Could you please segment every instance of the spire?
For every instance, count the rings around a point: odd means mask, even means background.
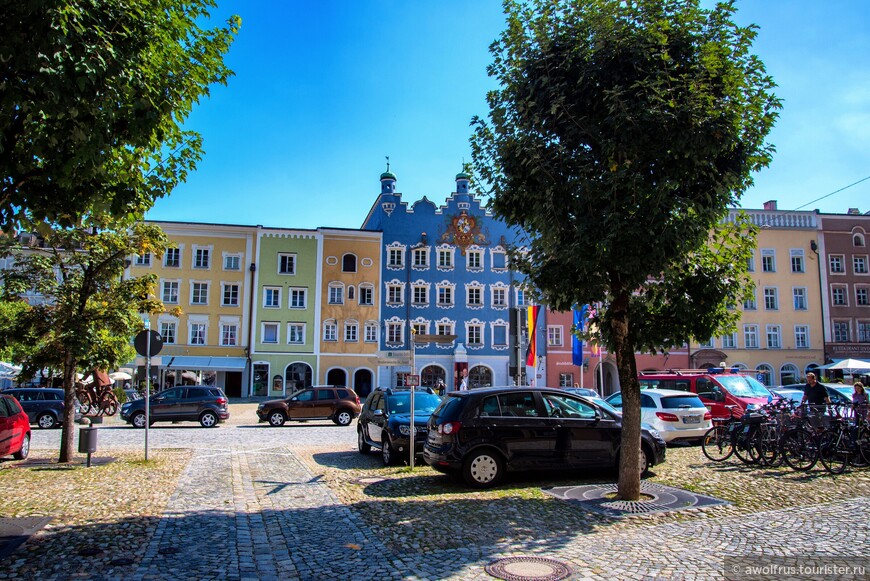
[[[390,160],[389,156],[385,156],[387,161],[386,171],[380,175],[380,180],[382,185],[381,194],[391,194],[395,193],[395,183],[397,179],[395,175],[390,170]]]

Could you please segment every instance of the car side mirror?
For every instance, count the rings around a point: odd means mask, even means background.
[[[298,397],[294,397],[290,398],[291,403],[292,402],[294,402],[298,401]]]
[[[380,409],[377,409],[373,411],[373,415],[376,416],[382,416],[384,415],[384,411]]]

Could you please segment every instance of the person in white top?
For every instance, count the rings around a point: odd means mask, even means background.
[[[468,369],[463,369],[461,373],[461,380],[459,388],[460,391],[464,391],[468,390]]]

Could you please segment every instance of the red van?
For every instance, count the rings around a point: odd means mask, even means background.
[[[752,371],[743,371],[738,368],[713,368],[702,370],[675,370],[642,372],[639,377],[641,390],[651,388],[680,390],[695,393],[710,410],[714,418],[729,417],[729,411],[726,405],[735,405],[734,414],[741,417],[745,411],[756,409],[770,401],[773,397],[770,391],[754,377]]]

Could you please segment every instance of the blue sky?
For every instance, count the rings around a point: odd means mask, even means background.
[[[221,0],[214,17],[222,20],[234,12],[243,18],[242,28],[226,60],[236,74],[226,87],[215,87],[189,118],[188,126],[203,134],[206,154],[198,169],[169,197],[158,201],[147,217],[153,219],[307,228],[326,227],[359,228],[376,198],[387,154],[404,200],[412,202],[425,196],[439,204],[454,190],[454,176],[470,157],[470,120],[474,115],[487,116],[486,91],[495,86],[484,70],[491,59],[488,48],[505,24],[499,0]],[[761,26],[754,48],[779,86],[775,93],[784,101],[779,120],[769,139],[778,149],[771,166],[755,176],[755,186],[743,196],[742,207],[759,209],[766,200],[777,200],[780,209],[812,209],[839,214],[854,206],[870,212],[870,179],[834,195],[814,201],[870,175],[870,4],[865,0],[738,0],[737,22]]]

